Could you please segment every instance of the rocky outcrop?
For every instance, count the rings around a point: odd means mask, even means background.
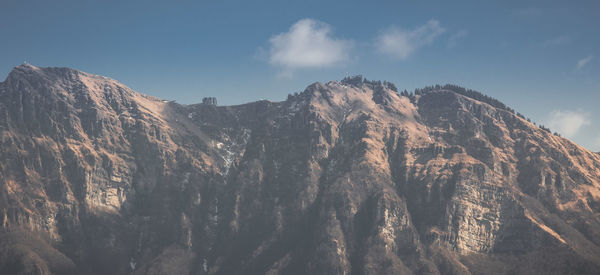
[[[493,105],[441,87],[411,97],[397,93],[393,85],[356,79],[316,84],[282,102],[261,101],[237,106],[217,106],[210,104],[182,105],[142,95],[110,79],[64,68],[43,68],[27,65],[16,67],[0,85],[0,215],[0,273],[49,274],[405,274],[483,274],[493,273],[532,274],[597,273],[600,269],[600,156],[535,126],[498,104]]]

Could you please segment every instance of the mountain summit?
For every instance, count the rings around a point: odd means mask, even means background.
[[[183,105],[140,94],[111,79],[65,68],[40,68],[30,65],[17,66],[0,85],[0,274],[443,274],[553,274],[600,273],[600,156],[528,122],[497,100],[456,86],[432,87],[414,94],[398,93],[392,83],[365,80],[360,77],[315,84],[281,102],[260,101],[236,106],[217,106],[210,104]]]

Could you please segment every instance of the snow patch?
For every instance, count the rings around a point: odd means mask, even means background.
[[[224,160],[225,168],[225,175],[227,175],[234,161],[235,154],[233,151],[226,149],[225,150]]]
[[[135,269],[137,264],[134,260],[135,259],[131,258],[129,264],[130,267],[132,272],[136,270]]]
[[[241,135],[235,140],[230,139],[228,135],[224,135],[220,138],[225,142],[213,142],[213,146],[217,149],[221,156],[223,160],[224,164],[224,169],[223,175],[228,175],[230,170],[234,163],[237,156],[243,154],[246,145],[250,136],[251,131],[247,129],[243,129]]]
[[[345,111],[342,119],[337,128],[338,132],[339,132],[339,131],[344,124],[345,124],[347,117],[353,109],[354,108],[351,108]]]

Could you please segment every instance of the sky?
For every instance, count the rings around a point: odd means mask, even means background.
[[[387,80],[408,91],[430,85],[451,83],[479,91],[498,99],[533,120],[594,151],[600,150],[600,1],[326,1],[236,1],[220,0],[170,1],[58,0],[52,1],[0,0],[0,79],[5,79],[12,68],[25,62],[42,67],[69,67],[113,78],[140,92],[186,104],[199,103],[204,96],[216,96],[220,105],[240,104],[263,99],[282,101],[290,93],[301,91],[311,83],[342,79],[346,74],[361,75],[371,80]]]

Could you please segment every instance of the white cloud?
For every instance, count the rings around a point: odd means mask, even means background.
[[[406,59],[418,49],[431,43],[446,30],[441,27],[439,21],[433,19],[428,21],[425,25],[420,26],[412,30],[404,30],[396,27],[392,27],[382,31],[376,39],[377,50],[382,53],[388,55],[401,59]]]
[[[563,135],[568,138],[573,138],[581,128],[586,125],[590,125],[590,114],[581,110],[569,111],[571,110],[553,110],[549,115],[548,121],[548,125],[551,130],[555,130]]]
[[[448,47],[451,48],[457,46],[459,40],[464,37],[468,35],[468,31],[464,30],[461,30],[456,33],[452,35],[448,38]]]
[[[291,71],[298,68],[307,68],[328,67],[339,63],[348,60],[349,55],[349,51],[352,45],[351,41],[335,38],[331,36],[331,27],[326,23],[311,19],[301,19],[290,27],[289,31],[271,37],[269,41],[270,45],[269,52],[269,62],[270,64],[284,68],[286,75],[291,74]]]
[[[591,54],[590,56],[588,56],[579,60],[577,63],[577,70],[581,70],[585,66],[594,58]]]

